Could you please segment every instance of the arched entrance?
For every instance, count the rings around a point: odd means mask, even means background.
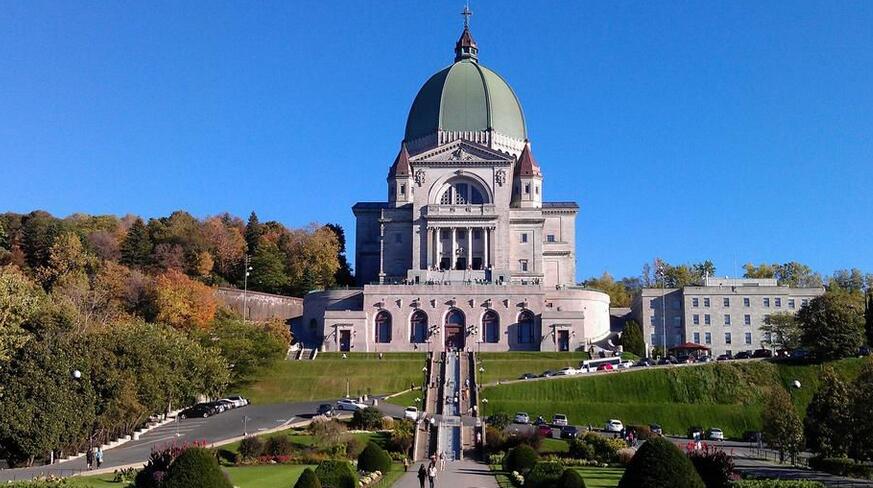
[[[444,328],[445,346],[446,350],[463,350],[465,346],[465,316],[459,309],[451,309],[446,316]]]

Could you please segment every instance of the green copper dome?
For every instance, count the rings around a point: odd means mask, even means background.
[[[483,131],[492,130],[515,139],[524,140],[527,136],[522,108],[514,92],[502,77],[477,62],[478,50],[466,27],[456,47],[456,59],[455,63],[433,75],[419,91],[411,107],[406,125],[405,140],[409,141],[441,131]]]

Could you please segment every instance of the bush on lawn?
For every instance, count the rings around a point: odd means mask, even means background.
[[[347,461],[337,460],[324,460],[316,468],[315,473],[323,488],[357,488],[357,474],[351,463]]]
[[[377,430],[382,428],[383,416],[382,412],[378,409],[374,407],[367,407],[361,410],[357,410],[353,413],[353,417],[351,423],[352,428],[363,430]]]
[[[240,457],[238,453],[225,449],[218,449],[217,454],[220,464],[225,463],[223,464],[235,465],[239,461]]]
[[[691,462],[685,454],[669,440],[662,438],[649,440],[638,450],[621,479],[618,488],[661,488],[665,487],[678,488],[706,488]]]
[[[735,466],[732,457],[720,449],[707,445],[702,449],[689,451],[688,456],[707,488],[729,488],[732,481],[739,478],[734,471]]]
[[[557,462],[540,461],[533,467],[525,478],[525,486],[533,488],[557,488],[556,483],[560,478],[564,470],[563,465]]]
[[[288,436],[284,434],[281,434],[269,437],[264,444],[262,451],[262,455],[273,456],[288,456],[293,452],[294,448],[293,444]]]
[[[248,436],[241,441],[238,450],[239,454],[245,459],[251,459],[256,458],[262,454],[264,448],[263,443],[259,438],[252,436]]]
[[[568,453],[571,458],[582,460],[594,460],[596,456],[595,451],[593,446],[582,439],[572,439],[569,443]]]
[[[593,457],[581,458],[579,459],[595,459],[600,462],[604,463],[617,462],[617,454],[619,450],[627,447],[626,443],[619,439],[609,438],[590,432],[584,435],[581,442],[590,446],[593,451]]]
[[[825,472],[836,475],[865,479],[873,479],[873,467],[863,464],[858,463],[851,459],[847,458],[827,458],[815,457],[809,459],[809,465],[812,469]]]
[[[357,467],[359,471],[370,472],[379,471],[386,474],[390,469],[391,465],[391,458],[387,452],[375,443],[369,442],[366,447],[357,458],[358,462]]]
[[[557,484],[558,488],[586,488],[584,480],[580,474],[576,470],[572,469],[565,469],[562,474]]]
[[[624,448],[617,451],[616,459],[619,464],[624,465],[629,464],[636,452],[636,449],[632,448]]]
[[[539,456],[535,449],[527,445],[522,444],[508,451],[504,459],[503,466],[504,470],[509,472],[516,471],[525,475],[535,466],[539,459]]]
[[[512,423],[512,419],[507,413],[503,412],[497,412],[489,417],[488,421],[488,425],[492,426],[499,431],[503,431]]]
[[[730,486],[733,488],[826,488],[821,482],[801,480],[784,480],[770,479],[768,480],[748,480],[736,481]]]
[[[294,486],[294,488],[321,488],[321,484],[319,480],[314,471],[310,468],[306,468],[301,474]]]
[[[175,459],[187,450],[196,447],[203,447],[203,443],[197,442],[190,444],[172,444],[159,449],[153,449],[150,454],[146,464],[135,476],[135,480],[134,484],[136,488],[160,488],[162,480],[166,477],[167,473]]]
[[[232,488],[232,485],[219,466],[217,459],[211,451],[203,448],[192,448],[186,450],[174,460],[169,469],[166,477],[161,484],[161,488]]]
[[[656,437],[660,437],[657,434],[653,433],[650,427],[646,425],[637,425],[629,427],[634,431],[636,439],[643,441],[649,440]]]

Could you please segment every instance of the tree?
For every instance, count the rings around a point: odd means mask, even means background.
[[[668,439],[660,437],[645,442],[638,450],[627,467],[619,483],[618,488],[660,488],[664,487],[679,488],[704,488],[704,484],[691,462],[685,454]]]
[[[274,242],[267,241],[260,244],[256,247],[254,256],[251,261],[252,270],[249,279],[249,286],[253,289],[270,293],[283,293],[289,284],[289,279],[285,271],[285,265],[283,261],[283,255]]]
[[[802,333],[801,342],[817,358],[821,360],[837,359],[855,354],[864,341],[864,328],[863,305],[860,295],[829,291],[825,294],[811,300],[808,306],[802,307],[797,316]]]
[[[372,441],[370,441],[358,457],[358,462],[357,466],[359,470],[366,472],[372,472],[379,471],[386,474],[390,469],[392,461],[388,453]]]
[[[0,267],[0,362],[7,360],[15,351],[27,341],[28,335],[23,327],[28,322],[36,316],[40,309],[44,294],[40,288],[17,268],[12,266]]]
[[[642,357],[646,356],[646,347],[643,335],[642,328],[633,320],[628,320],[624,326],[624,330],[621,336],[621,343],[625,351],[634,353],[638,356]]]
[[[247,249],[247,245],[242,233],[230,216],[225,215],[224,217],[212,217],[206,220],[203,226],[203,232],[210,248],[211,254],[215,262],[215,268],[219,275],[230,280],[241,266]]]
[[[136,218],[128,230],[121,247],[121,262],[127,266],[142,268],[149,264],[152,248],[152,243],[149,237],[147,228],[141,218]]]
[[[590,278],[581,283],[581,285],[590,288],[596,289],[608,294],[610,298],[610,306],[615,307],[629,307],[632,298],[630,293],[623,282],[616,282],[612,276],[608,272],[604,272],[599,278]]]
[[[86,252],[78,236],[70,231],[56,238],[49,251],[49,256],[47,265],[37,269],[37,274],[44,285],[50,288],[57,282],[65,278],[81,281],[88,278],[85,275],[86,267],[93,263],[92,259]]]
[[[374,430],[382,428],[382,420],[383,414],[377,407],[368,407],[359,410],[355,410],[351,423],[353,427],[364,430]]]
[[[169,467],[166,477],[161,484],[161,488],[229,488],[233,486],[221,469],[214,453],[208,449],[197,447],[187,449],[176,458]]]
[[[539,460],[539,456],[535,449],[526,444],[521,444],[514,448],[510,449],[504,457],[503,462],[503,468],[507,471],[516,471],[525,475],[534,467]]]
[[[764,335],[764,339],[761,343],[778,350],[791,350],[795,349],[801,345],[801,339],[802,331],[796,317],[793,313],[783,312],[770,315],[765,319],[765,323],[760,328]]]
[[[33,211],[22,219],[22,248],[25,254],[27,263],[31,268],[36,269],[48,265],[49,254],[52,245],[55,239],[61,232],[61,225],[59,221],[46,212],[42,211]]]
[[[853,268],[851,269],[846,269],[836,270],[830,280],[828,286],[829,289],[837,289],[852,292],[860,292],[864,290],[866,282],[864,274],[860,269]]]
[[[781,388],[775,388],[771,393],[763,411],[763,433],[764,439],[768,446],[779,451],[780,459],[784,460],[785,454],[789,454],[793,461],[798,453],[802,450],[804,444],[803,429],[803,424],[796,411],[787,392]]]
[[[294,488],[321,488],[321,484],[318,478],[315,473],[315,471],[307,467],[301,474],[294,486]]]
[[[337,260],[339,265],[334,277],[336,285],[343,286],[350,286],[354,285],[354,280],[348,260],[346,256],[346,239],[344,229],[338,224],[326,224],[325,227],[330,230],[336,235],[338,246]]]
[[[716,271],[715,265],[709,260],[693,264],[672,265],[659,258],[655,258],[655,281],[658,286],[663,286],[669,288],[679,288],[700,283],[705,277],[714,275]]]
[[[776,277],[780,285],[786,285],[792,287],[818,287],[822,286],[822,279],[820,275],[812,270],[809,266],[793,261],[778,266],[776,270]]]
[[[873,345],[873,292],[868,292],[866,296],[865,305],[865,313],[866,337],[868,345]]]
[[[851,388],[851,422],[849,426],[851,430],[851,441],[850,456],[858,460],[865,461],[873,460],[873,417],[870,413],[870,407],[873,403],[873,360],[867,359],[864,363],[858,375],[852,383]]]
[[[155,308],[157,312],[157,320],[181,329],[189,329],[193,328],[204,329],[209,326],[215,315],[217,304],[213,291],[210,287],[189,278],[181,272],[175,270],[171,270],[157,277],[155,287]]]
[[[776,271],[774,265],[763,263],[757,266],[751,263],[747,263],[743,265],[744,271],[745,269],[744,278],[757,279],[774,278]]]
[[[247,247],[248,254],[255,254],[260,242],[263,231],[256,213],[252,211],[246,225],[244,234]]]
[[[825,457],[836,457],[848,454],[850,431],[852,423],[851,414],[850,397],[848,387],[830,366],[826,366],[823,371],[820,385],[807,408],[804,423],[804,430],[809,448]]]
[[[0,220],[0,250],[5,250],[7,251],[11,249],[9,237],[3,224]]]

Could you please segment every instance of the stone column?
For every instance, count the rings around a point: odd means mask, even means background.
[[[426,247],[425,245],[426,253],[426,269],[430,270],[432,266],[433,254],[432,255],[433,243],[433,229],[429,225],[426,229]]]
[[[379,275],[379,280],[380,284],[385,282],[384,281],[385,276],[384,271],[384,224],[380,224],[380,252]]]
[[[482,229],[483,235],[483,266],[486,270],[490,264],[490,257],[489,240],[490,228],[486,227]]]
[[[467,257],[466,264],[468,268],[472,269],[472,234],[473,230],[472,227],[467,227]]]
[[[457,266],[455,261],[457,252],[457,231],[456,227],[451,227],[451,250],[450,265],[450,269],[453,269]]]

